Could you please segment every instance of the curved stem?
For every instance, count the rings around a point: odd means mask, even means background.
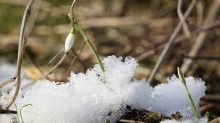
[[[104,66],[103,65],[96,51],[90,41],[87,37],[85,33],[81,27],[75,19],[74,20],[74,25],[77,26],[77,27],[79,31],[82,35],[86,42],[88,44],[96,58],[101,68],[103,73],[105,72]]]

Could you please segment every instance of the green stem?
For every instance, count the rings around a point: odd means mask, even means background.
[[[184,77],[179,67],[177,69],[179,77],[184,85],[186,89],[188,97],[190,101],[194,114],[196,119],[200,118],[199,117],[194,103],[190,93],[186,84],[185,78]]]
[[[82,35],[84,38],[86,42],[90,47],[98,62],[101,68],[103,73],[105,72],[104,66],[103,65],[96,51],[90,41],[87,37],[85,33],[81,27],[75,19],[74,20],[74,25],[76,25],[79,31]]]
[[[22,118],[21,110],[25,107],[31,105],[32,107],[32,104],[28,104],[23,106],[22,107],[20,110],[20,114],[22,122],[24,123],[23,116]]]

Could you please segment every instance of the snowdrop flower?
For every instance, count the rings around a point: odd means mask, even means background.
[[[70,32],[66,39],[65,44],[65,48],[64,46],[65,52],[68,52],[72,46],[74,42],[75,28],[73,27]]]

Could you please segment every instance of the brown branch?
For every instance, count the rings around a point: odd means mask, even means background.
[[[180,22],[179,22],[173,33],[170,38],[165,47],[156,64],[148,80],[150,84],[151,82],[151,85],[157,72],[165,57],[168,51],[172,45],[177,35],[182,27],[182,23]],[[187,10],[184,15],[184,18],[187,18],[190,14],[194,8],[195,4],[196,6],[197,0],[193,0]]]
[[[74,26],[74,10],[73,12],[75,2],[77,1],[75,0],[73,0],[72,4],[70,8],[70,14],[69,12],[70,16],[69,14],[71,22],[73,28]]]
[[[29,56],[29,54],[25,53],[25,55],[31,62],[40,72],[42,74],[44,74],[43,70],[42,70],[38,64],[36,63],[34,59]],[[44,78],[48,79],[50,78],[46,77]]]
[[[17,111],[10,110],[6,110],[0,109],[0,114],[17,114]]]
[[[216,21],[207,25],[203,27],[201,27],[191,32],[192,37],[193,36],[199,33],[200,32],[212,29],[212,28],[216,28],[216,27],[220,26],[220,20]],[[161,44],[161,45],[156,48],[158,49],[153,49],[140,55],[136,57],[137,60],[141,60],[148,57],[152,55],[156,52],[160,51],[160,50],[164,49],[165,45],[166,44]],[[184,35],[182,36],[181,36],[175,39],[174,44],[176,44],[188,38]]]
[[[220,117],[219,117],[215,119],[214,119],[208,123],[220,123]]]
[[[19,67],[20,67],[22,62],[22,58],[20,57],[21,51],[23,47],[23,41],[25,26],[27,16],[30,10],[30,8],[34,0],[30,0],[26,7],[25,11],[23,15],[21,27],[20,32],[19,41],[18,50],[17,65],[16,72],[14,76],[14,77],[11,78],[5,81],[0,84],[0,88],[1,88],[5,85],[15,81],[15,80],[20,72]]]
[[[183,0],[179,0],[178,2],[177,11],[179,17],[181,22],[182,22],[183,26],[183,30],[187,38],[190,38],[191,36],[188,26],[186,22],[183,14],[181,9],[182,1]]]
[[[1,88],[6,85],[12,82],[14,82],[17,77],[13,77],[5,81],[0,84],[0,88]]]
[[[36,20],[38,16],[39,10],[41,6],[42,2],[42,0],[38,0],[34,2],[37,4],[34,5],[31,13],[34,13],[32,14],[31,15],[27,24],[27,28],[28,27],[25,31],[25,34],[27,38],[31,33],[35,24]]]
[[[34,0],[30,0],[26,7],[25,11],[23,15],[21,27],[19,40],[18,51],[17,65],[17,69],[14,77],[7,80],[0,85],[5,85],[9,83],[14,81],[17,77],[17,84],[15,93],[12,100],[6,107],[6,109],[8,109],[14,101],[16,98],[18,94],[20,87],[20,77],[21,67],[22,61],[24,50],[25,45],[26,41],[26,38],[23,42],[25,27],[25,25],[27,16],[30,12],[30,8]]]
[[[206,95],[202,97],[202,99],[209,100],[213,100],[220,101],[220,95],[216,95],[206,94]]]
[[[220,60],[220,57],[216,57],[206,56],[197,56],[193,57],[182,54],[180,55],[184,58],[191,59],[201,59],[214,60]]]
[[[41,76],[36,79],[37,80],[41,79],[52,73],[63,61],[67,55],[66,51],[65,54],[63,56],[55,66],[53,66],[53,68],[48,71],[48,72]]]
[[[203,9],[204,11],[204,6],[201,0],[199,0],[196,6],[196,10],[197,14],[195,15],[197,15],[196,19],[197,17],[196,21],[197,19],[196,24],[197,28],[200,27],[202,27],[203,22],[204,18],[204,13]]]
[[[13,97],[11,102],[8,104],[7,104],[5,108],[8,109],[9,109],[9,108],[13,103],[16,99],[19,92],[21,81],[21,75],[20,77],[21,71],[21,65],[24,51],[26,42],[27,42],[26,38],[24,38],[24,41],[23,41],[21,46],[22,48],[20,52],[19,59],[18,63],[19,63],[17,70],[18,72],[17,77],[17,81],[15,93]]]
[[[76,59],[77,59],[79,54],[80,54],[86,43],[87,42],[83,42],[83,43],[79,51],[76,53],[75,50],[73,50],[74,54],[75,55],[70,64],[66,73],[66,76],[69,76],[70,74],[70,72]]]
[[[203,45],[207,36],[207,32],[202,32],[196,37],[195,42],[188,54],[188,56],[192,57],[196,57],[199,53],[199,52]],[[220,4],[220,1],[218,0],[214,0],[212,4],[207,16],[205,20],[204,25],[205,27],[208,24],[213,22],[218,12]],[[187,72],[192,64],[193,64],[193,60],[191,59],[187,59],[189,60],[185,60],[188,62],[184,62],[181,67],[181,69],[183,73],[183,74]]]

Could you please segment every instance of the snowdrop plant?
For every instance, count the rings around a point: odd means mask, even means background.
[[[74,26],[76,26],[81,34],[85,40],[87,44],[88,44],[97,60],[101,68],[103,73],[105,72],[104,66],[103,65],[98,55],[98,54],[92,44],[89,39],[86,35],[82,28],[76,20],[71,17],[74,15],[70,15],[70,12],[68,15],[71,21],[75,22],[74,23],[72,28],[74,28]],[[68,52],[67,50],[71,49],[68,47],[72,47],[72,43],[74,43],[74,38],[75,30],[73,30],[73,32],[71,29],[70,33],[67,37],[65,44],[65,49],[66,47],[65,51]],[[72,31],[72,34],[71,32]]]
[[[177,69],[179,77],[181,80],[181,81],[183,84],[187,92],[188,97],[190,101],[190,103],[192,107],[194,114],[195,118],[198,119],[199,118],[198,114],[196,110],[196,108],[190,93],[187,86],[184,76],[181,71],[179,67]]]

